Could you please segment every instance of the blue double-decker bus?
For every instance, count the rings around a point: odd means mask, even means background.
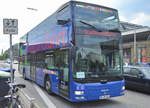
[[[48,93],[50,94],[54,93],[61,96],[70,101],[75,102],[98,100],[124,95],[124,80],[122,76],[122,67],[121,44],[121,34],[119,30],[120,24],[117,10],[110,8],[93,4],[75,1],[70,1],[61,7],[53,14],[43,21],[38,25],[30,31],[20,38],[19,61],[19,70],[23,75],[24,79],[29,79],[33,81],[39,85],[45,88]]]

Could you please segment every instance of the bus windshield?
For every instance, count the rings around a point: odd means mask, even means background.
[[[119,46],[120,38],[105,37],[99,36],[82,35],[78,35],[77,38],[77,43],[76,58],[75,62],[76,66],[75,78],[99,78],[103,77],[120,76],[121,74],[121,61],[120,57]]]
[[[119,20],[118,15],[116,10],[110,9],[105,8],[91,5],[81,4],[76,4],[75,11],[75,17],[76,27],[92,27],[102,31],[119,31]],[[91,25],[93,26],[88,26]]]

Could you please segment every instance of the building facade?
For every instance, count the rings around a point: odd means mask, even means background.
[[[150,27],[138,25],[133,24],[124,22],[121,22],[122,26],[122,30],[120,31],[122,31],[123,41],[123,53],[124,63],[133,64],[143,62],[150,62]]]

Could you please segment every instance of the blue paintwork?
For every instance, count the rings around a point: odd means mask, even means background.
[[[74,102],[86,101],[99,100],[100,98],[100,96],[105,95],[110,95],[110,97],[113,97],[120,96],[124,95],[124,90],[123,92],[122,88],[124,85],[124,80],[120,81],[109,82],[105,84],[97,83],[87,83],[83,84],[77,83],[73,81],[71,83],[72,87],[71,85],[70,100]],[[85,94],[83,95],[75,95],[74,92],[76,90],[81,90],[85,92]],[[80,97],[81,96],[85,97],[85,99],[76,99],[76,97]]]
[[[110,97],[113,97],[120,96],[124,95],[124,90],[122,90],[122,88],[124,85],[124,80],[120,81],[116,81],[105,83],[107,84],[95,83],[86,83],[84,84],[78,83],[72,80],[72,77],[70,73],[70,97],[66,97],[62,96],[59,92],[58,85],[59,85],[59,81],[58,74],[59,74],[58,70],[49,70],[57,73],[55,74],[47,74],[49,75],[52,86],[52,92],[63,97],[68,100],[74,102],[89,101],[96,100],[100,100],[100,96],[105,95],[110,95]],[[41,86],[45,87],[44,86],[44,78],[46,74],[44,71],[46,69],[37,68],[36,71],[36,80],[35,82]],[[75,91],[77,90],[86,92],[84,93],[86,94],[80,95],[75,95],[74,92]],[[76,99],[76,97],[80,97],[82,96],[86,98],[84,99]],[[108,91],[103,92],[104,89],[108,89]],[[26,75],[26,77],[30,79],[30,77],[27,77]]]
[[[56,70],[49,70],[40,68],[36,68],[36,81],[35,82],[41,86],[44,87],[44,80],[46,73],[49,77],[52,85],[52,92],[56,93],[57,95],[58,93],[58,85],[59,81],[58,76],[58,71]],[[57,74],[49,74],[44,72],[45,70],[48,71],[52,71],[56,73]]]
[[[44,81],[45,73],[44,73],[42,68],[36,68],[36,78],[35,82],[41,86],[44,87]]]
[[[55,94],[59,94],[58,85],[59,84],[58,71],[55,70],[56,74],[49,74],[49,76],[51,80],[52,88],[52,92],[57,93]]]

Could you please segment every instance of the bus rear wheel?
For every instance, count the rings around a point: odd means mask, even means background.
[[[51,82],[49,77],[46,77],[45,82],[45,87],[46,91],[50,94],[52,94],[51,87]]]

